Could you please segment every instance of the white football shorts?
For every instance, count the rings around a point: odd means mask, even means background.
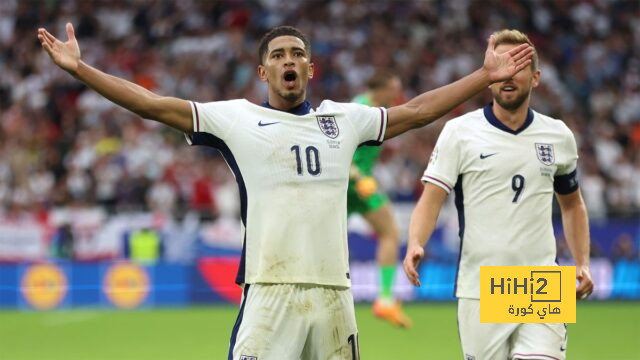
[[[502,360],[529,359],[552,360],[565,360],[567,341],[566,324],[560,323],[527,323],[523,324],[501,323],[480,323],[480,301],[476,299],[459,298],[458,303],[458,325],[464,360]]]
[[[232,332],[228,360],[359,360],[357,332],[353,300],[350,289],[306,284],[245,284],[240,311]]]

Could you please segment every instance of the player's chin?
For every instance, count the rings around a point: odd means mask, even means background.
[[[290,89],[286,89],[282,91],[281,90],[280,95],[281,97],[289,102],[296,102],[302,97],[304,93],[302,89],[296,89],[288,90]]]
[[[495,98],[495,99],[501,107],[507,110],[513,110],[511,111],[518,109],[523,103],[525,99],[525,96],[514,96],[510,95],[504,96],[500,95],[496,97]]]

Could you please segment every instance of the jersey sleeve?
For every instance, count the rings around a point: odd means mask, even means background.
[[[578,160],[577,146],[574,135],[567,127],[567,135],[562,148],[564,161],[558,165],[557,171],[554,177],[554,190],[556,193],[565,195],[576,191],[579,187],[577,176],[577,158]]]
[[[343,105],[348,119],[359,136],[359,145],[380,145],[383,141],[387,123],[387,110],[382,107],[374,107],[353,103],[344,103]]]
[[[191,145],[204,145],[203,140],[205,134],[210,134],[224,141],[234,121],[236,111],[234,101],[220,101],[204,103],[193,102],[190,102],[192,110],[193,133],[186,134],[187,142]]]
[[[456,183],[460,170],[461,145],[457,137],[454,129],[451,123],[447,123],[440,134],[430,158],[427,168],[422,177],[422,182],[429,182],[442,188],[448,193],[452,190]]]

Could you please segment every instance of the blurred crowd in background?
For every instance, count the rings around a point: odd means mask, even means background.
[[[612,216],[638,216],[640,207],[640,2],[597,0],[585,1],[350,1],[191,1],[46,1],[2,0],[0,10],[0,215],[17,216],[22,213],[43,214],[55,207],[101,206],[109,212],[152,210],[179,215],[192,208],[211,218],[238,213],[237,186],[222,157],[213,149],[187,147],[183,134],[119,109],[52,64],[38,42],[35,31],[42,26],[66,42],[65,22],[73,22],[84,61],[112,75],[129,79],[157,93],[203,102],[244,97],[258,104],[266,99],[266,85],[256,77],[257,42],[269,28],[282,24],[296,25],[310,37],[316,71],[307,96],[315,107],[324,99],[347,101],[364,90],[365,81],[378,69],[394,69],[403,81],[405,99],[453,81],[481,66],[488,35],[497,30],[510,27],[527,33],[539,51],[542,82],[533,94],[532,109],[565,121],[576,136],[580,152],[579,173],[581,186],[592,220]],[[381,186],[397,201],[414,201],[422,189],[420,178],[444,120],[386,142],[377,173]],[[447,119],[482,106],[491,100],[489,90],[454,110]]]

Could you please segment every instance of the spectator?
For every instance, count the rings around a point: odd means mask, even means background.
[[[468,0],[449,2],[399,1],[366,3],[343,0],[281,3],[274,1],[247,2],[149,1],[127,2],[123,0],[91,3],[75,0],[37,4],[26,1],[0,1],[0,206],[6,211],[10,205],[26,209],[98,203],[110,211],[160,209],[180,214],[191,202],[215,217],[217,209],[233,209],[233,205],[216,204],[218,192],[234,181],[219,155],[203,150],[185,152],[180,133],[151,131],[155,124],[138,121],[52,67],[34,39],[38,25],[63,32],[65,21],[74,21],[86,60],[111,73],[131,79],[159,93],[205,101],[242,97],[258,103],[265,98],[265,87],[250,76],[255,67],[255,43],[266,28],[286,22],[306,30],[313,40],[316,75],[311,83],[310,101],[315,104],[331,90],[331,98],[346,101],[362,90],[366,77],[380,67],[397,69],[410,96],[452,80],[475,66],[479,58],[468,55],[483,50],[485,36],[498,28],[515,27],[530,34],[541,54],[543,85],[533,98],[534,108],[567,121],[581,144],[581,157],[596,156],[581,171],[586,203],[594,220],[609,215],[637,215],[640,210],[640,76],[640,4],[623,0],[603,2],[579,1],[568,3],[529,1],[512,2],[506,7]],[[432,148],[440,127],[430,127],[405,135],[402,140],[388,144],[378,170],[382,185],[392,198],[412,201],[423,160]],[[451,116],[459,115],[489,100],[485,94],[455,109]]]

